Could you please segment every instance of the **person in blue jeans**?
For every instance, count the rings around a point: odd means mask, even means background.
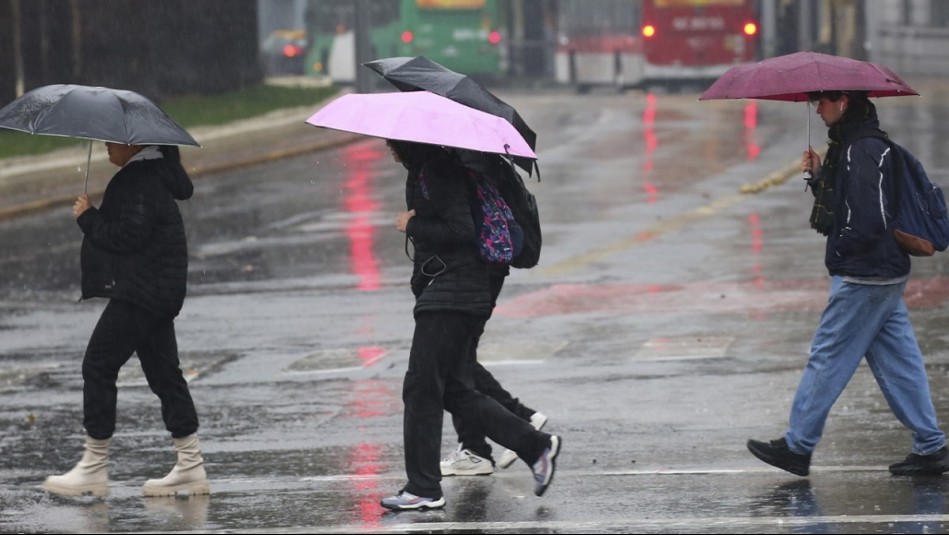
[[[760,460],[800,476],[808,476],[812,454],[820,440],[829,411],[865,358],[891,410],[903,425],[912,431],[912,451],[904,460],[888,467],[893,475],[937,475],[949,471],[949,453],[944,432],[939,428],[930,392],[924,363],[902,295],[910,272],[910,256],[900,248],[893,235],[898,177],[889,144],[883,141],[876,110],[863,91],[829,91],[809,95],[818,102],[817,113],[829,128],[829,149],[823,163],[810,147],[803,155],[801,169],[812,173],[810,184],[816,199],[810,225],[826,237],[825,263],[830,275],[830,295],[812,342],[809,359],[802,376],[791,409],[788,428],[783,438],[768,442],[749,440],[746,447]]]

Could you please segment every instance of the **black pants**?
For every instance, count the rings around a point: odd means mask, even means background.
[[[530,464],[534,463],[549,444],[549,435],[538,431],[498,403],[475,389],[471,371],[472,346],[481,318],[458,312],[418,313],[408,367],[403,384],[404,418],[404,443],[406,471],[409,480],[404,490],[413,494],[434,498],[441,497],[439,462],[442,438],[443,411],[447,410],[453,414],[461,414],[491,440],[518,453],[519,457]]]
[[[528,421],[536,411],[522,404],[500,385],[494,376],[477,361],[477,349],[488,319],[481,319],[472,347],[471,370],[474,383],[476,389],[494,400],[523,420]],[[464,414],[453,414],[452,421],[462,448],[467,449],[484,458],[491,459],[492,450],[479,426],[475,425],[468,421]],[[506,279],[503,275],[492,275],[490,279],[491,289],[492,311]]]
[[[90,339],[82,365],[84,404],[84,425],[89,436],[96,439],[112,438],[116,423],[117,388],[116,381],[120,368],[129,360],[133,353],[137,353],[148,384],[161,401],[161,413],[166,427],[174,438],[186,437],[198,430],[198,419],[188,386],[180,369],[173,318],[162,318],[146,310],[122,301],[110,300],[99,320]]]

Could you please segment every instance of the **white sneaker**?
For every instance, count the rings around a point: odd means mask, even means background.
[[[445,458],[440,463],[440,469],[442,476],[450,476],[455,475],[459,476],[488,475],[494,473],[494,468],[491,461],[476,454],[467,449],[463,449],[459,448]]]
[[[508,468],[518,457],[517,453],[507,448],[499,457],[497,462],[497,466],[503,469]],[[540,412],[536,412],[530,417],[530,422],[534,429],[538,431],[544,427],[548,420],[547,416]]]

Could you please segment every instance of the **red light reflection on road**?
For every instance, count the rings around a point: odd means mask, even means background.
[[[756,212],[748,215],[748,221],[751,237],[751,249],[754,260],[751,270],[753,274],[753,284],[758,287],[764,287],[765,281],[763,274],[763,270],[760,261],[760,254],[763,249],[763,230],[761,224],[761,218]]]
[[[646,200],[650,205],[658,201],[659,189],[652,181],[652,172],[654,168],[653,156],[655,151],[658,147],[658,138],[654,130],[657,112],[657,103],[658,97],[651,93],[646,95],[646,106],[643,112],[643,125],[644,123],[643,135],[646,150],[642,166],[642,189],[646,194]]]
[[[364,367],[370,366],[385,353],[385,349],[379,346],[368,346],[366,347],[360,347],[358,351],[358,355]]]
[[[356,477],[351,479],[355,491],[358,497],[357,508],[358,519],[364,528],[371,528],[379,525],[381,521],[380,508],[379,502],[383,496],[383,492],[380,488],[380,480],[376,476],[387,468],[378,463],[381,453],[381,446],[376,444],[360,443],[350,453],[349,464],[354,467]]]
[[[518,296],[499,305],[495,310],[495,315],[524,318],[568,314],[709,314],[736,314],[752,318],[775,312],[800,311],[820,311],[826,306],[827,282],[825,278],[777,280],[763,278],[759,281],[725,282],[702,281],[680,284],[557,284]],[[937,276],[923,279],[915,278],[908,281],[904,296],[908,309],[931,309],[945,306],[949,299],[949,277]]]
[[[758,120],[758,110],[756,101],[751,100],[744,106],[744,125],[745,129],[744,134],[745,145],[748,161],[753,161],[758,157],[761,151],[761,147],[757,144],[756,131]]]
[[[351,271],[359,277],[358,289],[362,291],[374,291],[380,288],[379,265],[373,251],[373,247],[375,230],[371,222],[371,216],[379,207],[379,203],[373,200],[371,178],[368,164],[385,157],[386,153],[373,149],[369,144],[354,144],[343,151],[343,159],[349,172],[347,179],[344,185],[345,196],[343,201],[345,210],[353,216],[344,230],[350,242]]]
[[[350,449],[346,464],[355,476],[349,479],[356,499],[356,509],[359,522],[366,528],[371,529],[379,524],[382,512],[379,502],[386,490],[379,488],[382,482],[378,476],[388,470],[388,466],[382,461],[382,446],[376,443],[360,442]],[[391,416],[393,412],[401,408],[397,394],[391,382],[375,379],[362,379],[354,382],[350,400],[343,412],[346,417],[355,417],[356,428],[361,428],[364,423],[368,426],[376,425],[369,421],[377,418]],[[360,358],[366,362],[375,362],[384,351],[381,347],[370,346],[359,349]]]

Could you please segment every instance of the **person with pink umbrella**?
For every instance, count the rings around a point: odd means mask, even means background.
[[[441,487],[440,454],[444,410],[463,415],[494,441],[516,452],[531,468],[535,480],[534,493],[541,497],[552,481],[562,440],[559,436],[541,432],[494,400],[476,389],[472,373],[475,355],[473,346],[492,307],[488,265],[480,259],[472,243],[476,233],[469,202],[468,173],[444,148],[435,145],[393,140],[387,142],[395,160],[406,168],[406,210],[397,213],[395,227],[413,243],[411,288],[416,300],[414,310],[415,328],[403,385],[405,466],[408,482],[397,494],[381,499],[381,506],[394,511],[444,508],[445,502]]]

